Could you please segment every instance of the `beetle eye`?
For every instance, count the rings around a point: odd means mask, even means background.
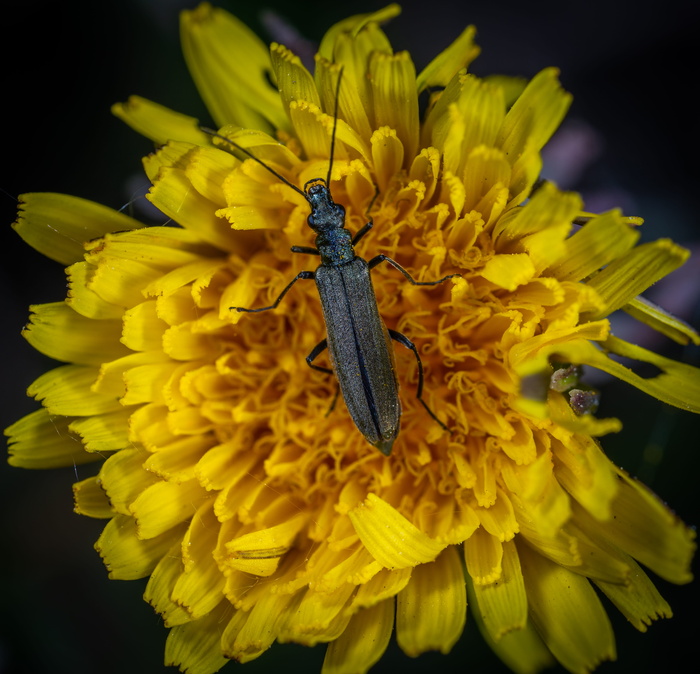
[[[307,219],[307,222],[310,227],[314,227],[315,223],[313,216],[314,215],[309,215]]]

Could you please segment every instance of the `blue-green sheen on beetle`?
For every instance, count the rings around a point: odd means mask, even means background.
[[[431,282],[418,282],[399,264],[385,255],[378,255],[368,262],[355,254],[354,247],[373,226],[372,218],[353,236],[345,227],[345,208],[334,201],[329,189],[334,150],[340,74],[336,90],[333,133],[331,139],[329,168],[326,180],[319,178],[308,181],[302,189],[290,182],[247,150],[228,138],[210,129],[202,128],[205,132],[228,143],[257,162],[283,182],[303,196],[310,205],[309,225],[316,234],[315,247],[293,246],[290,251],[320,256],[322,262],[315,271],[300,271],[290,282],[271,305],[255,309],[230,307],[240,312],[256,313],[276,308],[288,291],[300,279],[315,279],[323,312],[327,335],[311,352],[306,359],[311,368],[336,375],[340,390],[352,419],[367,441],[388,456],[400,429],[401,408],[390,340],[395,340],[413,351],[418,363],[417,399],[442,428],[450,432],[422,399],[423,377],[422,363],[416,346],[401,333],[386,328],[380,316],[369,270],[382,262],[388,262],[403,274],[412,285],[433,286],[460,275],[452,274]],[[316,365],[312,362],[328,348],[332,369]]]

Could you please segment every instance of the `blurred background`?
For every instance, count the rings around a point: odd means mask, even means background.
[[[530,77],[547,65],[559,66],[564,87],[574,94],[574,105],[546,158],[545,174],[564,188],[582,191],[591,211],[622,205],[627,214],[644,216],[643,241],[668,236],[698,252],[698,129],[695,103],[699,12],[697,4],[674,0],[647,2],[552,2],[408,0],[400,17],[384,27],[396,50],[410,49],[419,71],[469,24],[476,24],[482,54],[470,69],[478,75],[497,73]],[[153,148],[109,113],[111,104],[135,93],[211,124],[187,71],[179,49],[178,12],[197,3],[178,0],[122,0],[118,3],[27,1],[3,9],[4,40],[0,41],[6,133],[1,187],[3,263],[0,267],[3,363],[0,424],[3,428],[36,408],[23,390],[53,363],[30,348],[20,336],[30,304],[62,300],[66,294],[63,270],[22,243],[11,229],[18,195],[32,191],[57,191],[91,199],[118,209],[139,201],[142,185],[140,158]],[[71,483],[89,476],[94,467],[34,472],[11,468],[0,461],[0,514],[3,544],[0,559],[0,674],[161,673],[166,632],[154,611],[140,599],[146,583],[110,581],[93,546],[103,524],[72,513]],[[699,417],[670,408],[617,381],[601,381],[601,416],[619,416],[626,426],[620,435],[603,438],[603,447],[616,463],[643,480],[690,525],[698,523]],[[599,673],[668,671],[675,662],[697,662],[698,584],[676,587],[658,579],[658,587],[674,609],[675,619],[655,623],[645,635],[639,634],[610,606],[618,647],[618,662],[602,664]],[[332,24],[350,14],[377,10],[383,2],[239,2],[222,0],[216,3],[240,17],[266,41],[290,42],[277,34],[280,24],[293,26],[312,47]],[[428,654],[414,660],[403,655],[394,644],[372,673],[432,671],[494,673],[507,671],[486,647],[470,619],[464,635],[450,655]],[[647,294],[699,328],[700,267],[697,257]],[[242,667],[245,672],[319,672],[325,650],[276,645],[267,655]],[[623,321],[616,329],[626,338],[686,362],[700,364],[698,350],[629,330]]]

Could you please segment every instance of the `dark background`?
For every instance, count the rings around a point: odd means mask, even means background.
[[[482,54],[470,70],[478,74],[502,73],[530,77],[545,66],[560,66],[564,86],[576,96],[566,127],[547,170],[564,187],[580,190],[592,208],[605,209],[617,204],[646,219],[644,241],[666,236],[697,250],[698,134],[696,105],[698,13],[686,2],[501,2],[433,0],[421,3],[409,0],[402,15],[385,27],[396,49],[410,49],[419,70],[469,23],[476,23]],[[136,198],[141,157],[152,147],[110,114],[110,105],[135,93],[211,123],[180,56],[177,14],[196,2],[141,0],[102,3],[79,0],[72,2],[25,1],[3,10],[2,66],[4,126],[2,189],[2,313],[3,379],[0,426],[4,427],[36,407],[23,393],[27,386],[53,363],[30,348],[19,335],[30,304],[64,299],[65,283],[62,269],[25,245],[10,229],[19,193],[51,190],[85,197],[119,209]],[[90,474],[91,467],[31,472],[0,465],[2,552],[0,556],[0,673],[147,673],[164,671],[161,660],[167,631],[141,597],[145,582],[110,582],[92,545],[103,524],[72,513],[71,483]],[[664,406],[622,383],[603,381],[602,416],[619,416],[626,425],[621,434],[604,438],[603,446],[614,461],[645,480],[690,525],[698,522],[698,417]],[[600,673],[667,671],[674,661],[697,663],[698,585],[676,587],[659,580],[658,587],[674,608],[675,619],[655,624],[642,636],[609,606],[618,642],[618,663],[601,665]],[[327,27],[347,15],[376,9],[385,3],[285,2],[279,0],[244,9],[244,2],[220,2],[270,42],[259,16],[261,8],[275,10],[311,41],[318,41]],[[430,653],[412,661],[393,645],[372,673],[393,671],[506,672],[485,645],[470,618],[464,635],[449,657]],[[699,279],[697,258],[653,291],[697,328]],[[267,655],[242,667],[246,674],[273,671],[318,672],[324,650],[275,645]],[[698,365],[698,349],[678,347],[663,340],[645,345]],[[585,163],[579,139],[592,137],[598,152]],[[578,170],[567,177],[562,171],[561,159]],[[648,336],[635,333],[626,338],[645,341]]]

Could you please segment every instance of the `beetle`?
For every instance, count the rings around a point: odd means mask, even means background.
[[[345,226],[345,208],[332,200],[330,185],[335,140],[340,74],[336,91],[334,118],[327,178],[312,178],[300,189],[239,144],[213,130],[201,127],[203,131],[226,142],[260,164],[279,179],[304,197],[311,209],[307,222],[316,235],[315,247],[293,246],[291,252],[320,256],[320,264],[315,271],[300,271],[288,284],[271,305],[259,308],[230,307],[239,312],[255,313],[275,309],[296,282],[303,279],[316,281],[325,323],[327,336],[306,356],[307,365],[316,370],[335,375],[350,415],[358,429],[369,443],[388,457],[399,431],[401,407],[390,339],[399,342],[414,353],[418,366],[417,398],[435,421],[446,431],[451,432],[422,399],[423,381],[423,367],[417,348],[405,335],[385,327],[378,310],[376,296],[369,272],[380,263],[387,262],[397,269],[412,284],[418,286],[434,286],[461,274],[450,274],[436,281],[418,282],[398,263],[382,253],[368,261],[356,255],[354,248],[373,226],[373,220],[368,214],[368,221],[354,236]],[[313,361],[328,348],[332,369],[316,365]]]

